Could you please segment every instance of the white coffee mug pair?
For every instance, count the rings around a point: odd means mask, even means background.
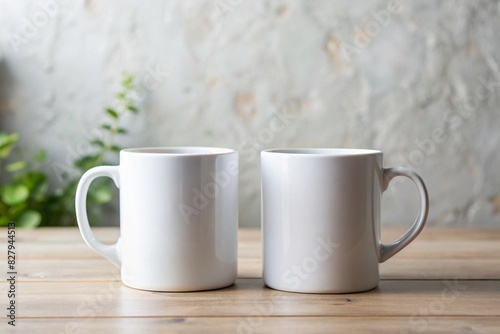
[[[379,281],[378,264],[388,259],[410,243],[422,230],[428,214],[428,196],[424,183],[416,173],[404,167],[383,169],[382,152],[374,150],[348,149],[274,149],[261,152],[262,194],[262,221],[264,260],[263,277],[266,285],[275,289],[296,292],[319,293],[340,293],[364,291],[376,287]],[[233,284],[237,275],[238,179],[238,153],[230,149],[201,147],[174,147],[127,149],[120,151],[120,166],[102,166],[91,169],[82,176],[76,192],[76,211],[79,228],[86,244],[120,268],[123,284],[133,288],[157,291],[196,291],[222,288]],[[383,244],[380,240],[380,200],[391,179],[396,176],[406,176],[416,184],[420,195],[421,208],[416,221],[405,235],[391,244]],[[120,237],[115,245],[106,245],[96,240],[90,228],[86,211],[86,195],[91,181],[100,176],[111,177],[120,190]]]

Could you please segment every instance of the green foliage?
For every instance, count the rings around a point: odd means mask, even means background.
[[[104,123],[97,126],[101,129],[100,136],[89,139],[88,142],[93,149],[90,153],[77,159],[73,163],[78,175],[73,178],[63,175],[65,182],[63,187],[49,191],[49,177],[41,168],[47,157],[46,151],[41,150],[30,159],[23,158],[23,151],[18,144],[20,138],[17,133],[9,134],[0,132],[0,226],[5,226],[11,221],[16,221],[17,225],[21,227],[31,228],[39,226],[61,226],[76,225],[74,204],[76,188],[81,175],[91,168],[102,165],[116,164],[118,152],[122,149],[115,143],[117,136],[128,134],[127,130],[120,126],[120,122],[126,113],[136,114],[138,110],[137,103],[130,97],[134,89],[133,76],[125,75],[122,81],[122,89],[117,95],[117,107],[104,109],[106,119]],[[112,201],[114,185],[111,180],[102,178],[93,182],[89,190],[87,201],[87,208],[90,222],[95,223],[100,215],[102,205]]]

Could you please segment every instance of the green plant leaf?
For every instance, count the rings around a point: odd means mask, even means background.
[[[0,227],[2,227],[7,226],[10,221],[9,217],[5,216],[0,216]]]
[[[112,127],[110,124],[104,123],[106,124],[102,124],[101,127],[101,128],[108,131],[112,131],[113,128]]]
[[[90,144],[94,146],[101,147],[101,148],[105,146],[104,142],[102,140],[96,139],[92,139],[94,140],[89,141]]]
[[[20,179],[28,188],[30,191],[34,189],[37,185],[45,181],[46,181],[46,175],[40,172],[28,172]]]
[[[99,163],[99,156],[97,155],[89,155],[83,157],[79,159],[74,162],[75,166],[81,170],[85,171],[89,169],[98,165]]]
[[[103,204],[107,203],[111,201],[113,196],[112,190],[109,184],[96,184],[96,185],[90,188],[88,193],[91,198],[91,200],[98,204]]]
[[[121,134],[126,134],[128,131],[126,129],[122,128],[117,128],[115,129],[116,133]]]
[[[34,210],[25,210],[19,217],[17,221],[17,225],[23,228],[34,228],[38,226],[41,222],[42,220],[42,216],[38,211]]]
[[[11,134],[8,134],[4,132],[0,132],[0,148],[2,148],[7,145],[10,145],[16,143],[19,139],[19,134],[15,133]]]
[[[35,200],[40,202],[45,200],[46,199],[46,195],[48,191],[49,187],[49,183],[46,179],[45,181],[38,183],[31,193],[33,197]]]
[[[129,90],[133,88],[133,77],[129,74],[125,73],[124,76],[122,83],[122,85],[124,88]]]
[[[47,156],[47,152],[44,150],[42,150],[38,152],[35,156],[35,158],[34,156],[36,162],[43,162],[45,161]]]
[[[132,105],[128,104],[130,105],[127,105],[127,109],[132,112],[134,113],[138,113],[139,110],[138,109],[136,106]]]
[[[3,189],[1,198],[6,205],[12,206],[17,205],[24,202],[28,199],[29,195],[29,189],[23,184],[13,184],[7,186]]]
[[[122,134],[126,134],[127,132],[127,130],[123,128],[119,127],[113,127],[112,125],[108,124],[103,124],[102,123],[101,128],[113,133]]]
[[[28,188],[30,190],[30,194],[35,200],[40,201],[44,199],[46,194],[48,190],[49,184],[46,175],[42,173],[38,172],[29,172],[25,177],[24,183]]]
[[[22,170],[26,168],[26,164],[27,165],[25,161],[18,161],[13,163],[12,163],[6,166],[6,170],[9,172],[14,172]]]
[[[23,203],[13,206],[9,208],[9,214],[12,218],[12,220],[16,220],[22,212],[29,208],[27,208],[27,203],[29,202],[23,202]]]
[[[108,108],[106,109],[106,113],[115,119],[119,119],[119,115],[114,109]]]
[[[120,147],[116,145],[113,145],[109,147],[110,150],[114,152],[120,152],[121,150],[121,148]]]
[[[5,158],[9,156],[11,151],[19,139],[19,135],[17,133],[11,134],[7,134],[3,132],[0,132],[0,158]]]

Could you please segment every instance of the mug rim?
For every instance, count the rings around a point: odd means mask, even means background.
[[[193,146],[178,146],[166,147],[160,146],[158,147],[143,147],[129,148],[123,149],[119,152],[123,153],[141,155],[169,156],[208,156],[221,155],[235,153],[237,152],[233,149],[217,147]]]
[[[262,151],[261,154],[286,155],[290,156],[313,157],[319,157],[323,156],[328,157],[336,157],[359,156],[366,156],[373,155],[382,154],[382,151],[373,149],[344,148],[277,148],[273,149],[267,149]]]

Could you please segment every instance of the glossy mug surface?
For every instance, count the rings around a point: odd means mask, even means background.
[[[428,195],[422,179],[414,172],[406,168],[383,168],[383,153],[375,150],[347,149],[276,149],[263,151],[261,156],[263,245],[264,260],[263,277],[266,285],[277,290],[310,293],[342,293],[366,291],[375,288],[379,281],[379,263],[387,260],[411,242],[423,229],[428,213]],[[390,244],[383,244],[380,239],[381,198],[391,179],[397,176],[406,176],[414,182],[420,195],[420,212],[410,230],[400,239]]]
[[[76,195],[76,210],[79,227],[85,242],[94,250],[121,268],[121,279],[124,284],[133,288],[157,291],[195,291],[221,288],[234,283],[237,273],[238,181],[238,153],[230,149],[195,147],[174,147],[170,148],[147,148],[127,149],[120,151],[120,165],[95,167],[84,174],[79,183]],[[86,210],[86,196],[90,184],[95,178],[104,176],[112,178],[119,189],[120,199],[120,237],[115,245],[106,245],[96,240],[89,226]]]

